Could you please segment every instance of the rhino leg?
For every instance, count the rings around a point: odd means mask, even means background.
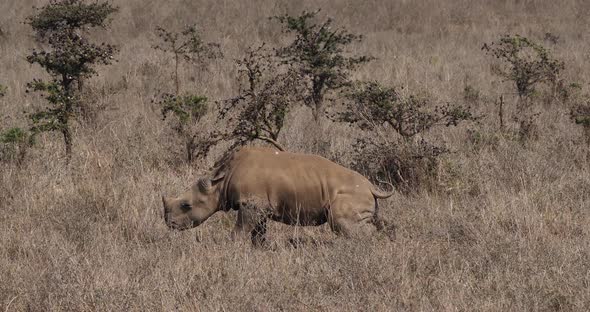
[[[232,232],[232,239],[237,240],[245,240],[249,237],[254,245],[260,245],[265,243],[265,237],[267,226],[267,222],[269,215],[268,209],[264,209],[263,202],[252,199],[240,202],[239,207],[238,215],[235,226]]]
[[[251,232],[251,237],[252,243],[256,246],[261,246],[265,244],[266,244],[266,239],[265,235],[267,230],[267,220],[265,219],[257,224]]]

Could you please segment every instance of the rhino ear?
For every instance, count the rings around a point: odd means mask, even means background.
[[[209,193],[212,187],[212,183],[210,179],[206,178],[200,178],[197,183],[199,190],[203,193]]]
[[[219,171],[221,172],[217,172],[213,178],[210,180],[213,182],[217,182],[221,180],[225,177],[225,172],[223,171],[224,172]]]
[[[164,216],[165,218],[168,211],[169,208],[168,201],[164,195],[162,193],[162,198],[163,210]]]

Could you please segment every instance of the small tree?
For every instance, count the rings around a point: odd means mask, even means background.
[[[206,155],[210,147],[214,145],[220,137],[215,133],[206,133],[202,127],[199,127],[199,123],[208,110],[207,97],[191,95],[177,96],[170,94],[164,94],[160,103],[162,107],[162,113],[164,120],[170,116],[173,118],[171,122],[172,128],[181,138],[184,143],[186,159],[188,162],[192,162],[194,158]],[[199,153],[195,153],[198,147],[200,147]]]
[[[264,44],[256,48],[249,48],[246,56],[242,59],[237,61],[240,84],[240,91],[238,96],[227,101],[220,118],[225,118],[229,115],[234,128],[228,137],[235,140],[234,146],[255,140],[260,140],[271,144],[279,150],[284,151],[284,147],[280,144],[278,139],[288,113],[295,104],[301,99],[299,95],[301,87],[299,76],[287,65],[281,64],[270,50],[266,49]]]
[[[518,95],[517,108],[517,114],[513,118],[519,125],[519,134],[521,139],[525,140],[536,136],[536,130],[535,119],[539,114],[532,111],[533,102],[531,97],[540,85],[547,84],[551,90],[551,99],[555,99],[565,90],[563,80],[559,77],[564,67],[563,62],[554,58],[549,50],[527,38],[518,35],[512,36],[507,35],[490,44],[484,44],[483,50],[502,61],[502,64],[492,67],[493,72],[497,75],[514,84]],[[504,104],[503,96],[499,104]]]
[[[355,152],[353,166],[358,170],[363,171],[371,176],[378,175],[385,176],[408,189],[412,189],[421,183],[424,176],[431,175],[437,167],[437,158],[448,151],[444,148],[434,145],[425,140],[423,136],[430,129],[440,126],[457,126],[461,121],[477,119],[468,109],[460,106],[442,105],[434,106],[428,98],[411,95],[402,95],[393,88],[383,86],[376,82],[360,83],[348,93],[348,100],[344,105],[344,109],[333,116],[333,120],[351,123],[370,134],[358,140],[353,147]]]
[[[564,63],[554,58],[551,54],[549,50],[527,38],[518,35],[512,36],[506,35],[497,42],[489,44],[484,44],[483,49],[488,53],[501,60],[505,64],[493,68],[494,73],[507,80],[513,82],[518,93],[519,98],[523,99],[531,95],[540,83],[550,83],[554,85],[558,82],[560,73],[564,68]]]
[[[314,118],[317,122],[323,112],[325,95],[329,92],[340,89],[350,84],[350,73],[360,65],[367,62],[372,58],[365,56],[346,56],[345,48],[354,42],[360,41],[363,37],[350,33],[344,29],[332,29],[333,20],[331,18],[319,23],[312,22],[320,10],[313,12],[304,11],[300,16],[293,17],[287,14],[275,17],[281,24],[285,33],[295,33],[295,38],[290,45],[279,50],[279,54],[285,63],[297,65],[301,74],[308,82],[308,95],[305,102],[312,107]]]
[[[156,27],[157,35],[163,42],[153,46],[155,49],[172,53],[174,58],[174,63],[175,69],[174,73],[175,93],[178,97],[180,93],[179,66],[181,58],[187,61],[198,65],[202,65],[208,60],[219,58],[223,56],[221,52],[219,44],[215,43],[207,43],[202,40],[201,35],[195,25],[185,27],[181,32],[169,31],[161,27]]]
[[[99,64],[107,65],[111,63],[113,55],[117,50],[115,46],[106,43],[96,44],[90,42],[81,36],[82,30],[95,27],[106,28],[109,16],[118,10],[106,2],[102,3],[96,2],[87,4],[80,0],[54,0],[37,10],[36,14],[28,18],[28,23],[36,33],[38,41],[47,46],[47,50],[33,50],[32,54],[26,57],[28,62],[40,65],[51,75],[52,79],[48,82],[37,78],[28,84],[29,89],[43,93],[50,107],[30,115],[33,124],[31,128],[33,135],[48,131],[60,131],[63,136],[67,159],[71,158],[72,146],[71,120],[74,116],[75,109],[79,104],[78,92],[73,86],[80,88],[82,81],[96,74],[95,66]]]
[[[220,138],[219,133],[210,133],[200,126],[202,118],[208,111],[207,98],[203,96],[187,93],[181,95],[181,86],[179,74],[179,66],[181,59],[196,65],[201,66],[210,60],[222,57],[219,45],[215,43],[207,43],[202,40],[201,35],[195,25],[185,27],[181,32],[170,31],[158,26],[156,30],[161,42],[152,47],[172,54],[175,68],[174,73],[174,80],[175,94],[162,94],[159,103],[162,107],[162,113],[165,120],[171,113],[174,118],[171,124],[173,130],[179,135],[185,146],[186,161],[191,162],[197,157],[205,156],[209,150]]]

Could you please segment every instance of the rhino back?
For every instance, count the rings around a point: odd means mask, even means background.
[[[357,172],[347,169],[320,156],[280,152],[271,149],[257,148],[248,148],[238,152],[230,165],[228,181],[229,192],[240,197],[247,196],[254,196],[270,200],[273,205],[284,206],[288,209],[294,208],[315,210],[325,208],[336,194],[343,192],[355,192],[370,193],[370,182]]]

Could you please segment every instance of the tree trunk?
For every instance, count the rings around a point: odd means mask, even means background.
[[[69,127],[68,128],[67,126],[62,129],[62,132],[64,140],[65,147],[66,157],[67,162],[69,163],[72,153],[72,138],[71,133]]]
[[[175,53],[175,86],[176,96],[180,95],[179,94],[180,87],[179,82],[178,70],[179,64],[179,57],[178,53]]]
[[[320,119],[320,114],[321,104],[317,104],[316,103],[315,108],[312,113],[313,113],[314,122],[315,120],[318,124]]]
[[[320,118],[322,113],[323,103],[323,90],[325,87],[325,79],[321,76],[317,76],[313,78],[312,93],[312,98],[314,106],[313,115],[315,121],[319,124]]]
[[[187,162],[190,163],[193,161],[194,155],[195,146],[194,141],[195,140],[194,137],[189,139],[188,139],[186,143],[185,142],[186,152]]]
[[[313,98],[314,109],[313,110],[313,115],[314,121],[319,124],[320,119],[323,107],[323,98],[320,92],[318,92],[314,91]]]
[[[501,95],[499,99],[499,115],[500,127],[500,131],[504,131],[504,102],[503,95]]]

